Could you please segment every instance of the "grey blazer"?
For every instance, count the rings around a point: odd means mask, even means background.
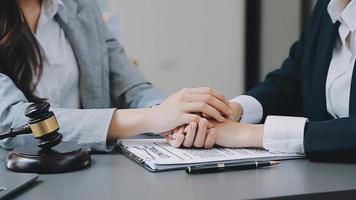
[[[106,139],[109,125],[115,108],[132,108],[147,107],[158,103],[162,101],[163,97],[162,93],[154,87],[146,79],[131,63],[127,57],[123,48],[113,36],[105,25],[102,20],[101,13],[96,4],[93,0],[62,0],[64,4],[62,9],[59,10],[55,18],[62,28],[68,40],[72,47],[77,60],[80,73],[80,93],[82,109],[74,109],[52,108],[58,119],[60,126],[60,131],[64,136],[64,141],[74,141],[98,150],[107,150]],[[0,73],[0,130],[6,130],[12,127],[18,127],[24,125],[28,120],[24,115],[25,108],[30,104],[22,92],[18,89],[10,78],[5,75]],[[33,140],[32,135],[29,135],[0,141],[0,145],[6,149],[11,149],[16,146],[25,144],[29,140]]]

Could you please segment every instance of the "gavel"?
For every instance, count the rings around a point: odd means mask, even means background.
[[[0,133],[0,140],[8,138],[12,138],[19,135],[30,134],[32,133],[34,137],[37,141],[37,146],[44,150],[48,150],[57,145],[61,142],[63,138],[62,134],[58,132],[59,126],[57,119],[53,112],[49,111],[50,104],[46,102],[37,102],[39,103],[34,103],[27,107],[25,111],[25,116],[29,118],[28,124],[18,128],[11,128],[10,130]]]
[[[62,142],[63,136],[59,131],[60,127],[55,115],[52,111],[49,110],[50,104],[46,102],[38,102],[32,104],[26,108],[24,115],[29,118],[28,124],[18,128],[11,128],[10,130],[0,133],[0,140],[8,138],[13,138],[19,136],[19,135],[32,134],[36,142],[28,141],[23,145],[17,147],[8,154],[6,161],[6,167],[12,171],[30,173],[57,173],[68,172],[82,169],[91,165],[91,156],[87,150],[74,142]]]

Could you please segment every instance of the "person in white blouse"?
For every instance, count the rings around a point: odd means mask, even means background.
[[[301,38],[291,48],[290,55],[284,62],[281,68],[269,74],[265,81],[246,93],[231,100],[230,104],[234,112],[230,120],[223,123],[216,123],[213,129],[199,127],[199,124],[192,123],[183,131],[166,136],[167,140],[173,145],[178,147],[182,145],[186,147],[197,146],[201,147],[207,134],[211,138],[205,146],[210,147],[214,144],[230,147],[262,147],[273,152],[297,153],[304,154],[311,159],[317,160],[348,161],[355,161],[356,145],[356,87],[355,61],[356,55],[356,0],[320,0],[315,7],[308,26]]]

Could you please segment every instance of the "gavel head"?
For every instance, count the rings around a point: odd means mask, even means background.
[[[49,111],[50,104],[45,102],[37,102],[39,103],[34,103],[27,107],[25,114],[26,117],[30,118],[29,125],[35,138],[37,139],[37,145],[42,149],[49,149],[57,145],[62,141],[63,135],[57,131],[59,130],[59,125],[55,116],[53,112]]]

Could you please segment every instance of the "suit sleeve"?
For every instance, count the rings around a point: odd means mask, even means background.
[[[301,112],[302,108],[301,75],[301,67],[304,49],[305,49],[305,44],[309,39],[309,35],[311,31],[319,22],[314,20],[324,12],[328,1],[318,0],[310,18],[311,19],[304,34],[301,35],[300,39],[291,46],[289,55],[282,64],[280,68],[268,74],[265,81],[255,87],[246,94],[255,98],[261,103],[263,110],[263,116],[262,121],[264,121],[268,115],[294,115]]]
[[[60,127],[60,131],[63,135],[63,141],[69,141],[76,142],[93,150],[102,151],[110,151],[113,147],[106,144],[108,129],[115,109],[74,109],[52,108],[51,110],[54,112],[58,120]],[[20,127],[28,123],[28,119],[24,115],[24,111],[30,104],[22,92],[18,89],[10,78],[5,75],[0,73],[0,131],[4,131],[13,128]],[[34,140],[33,135],[23,135],[15,138],[6,139],[0,141],[0,147],[7,149],[12,149],[17,146],[26,145],[30,140]]]
[[[352,162],[356,162],[356,121],[356,117],[350,117],[348,118],[344,118],[327,121],[315,122],[308,122],[305,127],[304,138],[304,145],[305,153],[308,158],[312,160],[319,161],[335,161]]]
[[[254,97],[257,101],[261,103],[263,109],[263,113],[262,122],[269,115],[293,115],[301,110],[301,87],[300,68],[302,56],[303,48],[303,36],[301,36],[300,40],[293,44],[290,50],[289,57],[285,60],[280,68],[268,74],[264,82],[261,83],[245,94]]]

